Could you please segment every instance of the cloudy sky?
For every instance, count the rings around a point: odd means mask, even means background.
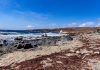
[[[100,0],[0,0],[0,29],[28,29],[32,28],[30,29],[50,28],[67,27],[91,27],[100,26]]]

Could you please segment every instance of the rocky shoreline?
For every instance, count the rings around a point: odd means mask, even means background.
[[[0,43],[0,56],[4,54],[12,52],[22,50],[20,51],[24,51],[28,49],[33,50],[41,46],[54,46],[58,45],[58,42],[64,40],[73,40],[73,38],[71,36],[67,35],[65,36],[46,36],[33,38],[31,37],[29,38],[21,36],[14,38],[14,40],[13,41],[7,40],[2,40],[1,38]]]
[[[0,69],[3,70],[7,70],[5,69],[12,70],[20,70],[24,69],[35,70],[68,70],[93,70],[100,69],[97,65],[99,65],[100,65],[99,61],[100,59],[99,54],[100,56],[100,38],[100,34],[97,32],[93,33],[89,32],[91,33],[67,33],[66,35],[60,36],[52,36],[54,37],[47,36],[43,37],[39,37],[35,39],[27,39],[22,37],[18,37],[13,40],[15,40],[15,44],[12,45],[14,46],[7,48],[9,49],[5,50],[7,52],[3,54],[2,53],[0,60]],[[0,47],[3,48],[4,46]],[[9,51],[6,50],[10,49],[9,50]],[[93,63],[95,62],[95,64]]]

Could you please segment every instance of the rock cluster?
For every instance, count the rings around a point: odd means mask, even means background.
[[[82,38],[81,36],[80,40],[83,44],[84,42],[83,46],[79,47],[75,47],[74,49],[67,49],[66,51],[66,49],[62,51],[53,53],[49,55],[46,55],[35,58],[28,60],[18,63],[13,64],[6,66],[0,68],[3,69],[10,69],[15,70],[17,69],[22,70],[24,69],[29,70],[27,69],[32,70],[100,70],[100,37],[96,38],[95,35],[98,36],[95,34],[94,36],[92,35],[93,36],[89,35],[84,35]],[[71,37],[73,36],[64,36],[60,37],[60,40],[64,39],[62,40],[65,40],[63,41],[68,40],[67,42],[72,40],[74,38]],[[69,38],[73,38],[72,39],[71,39]]]
[[[4,40],[0,40],[0,55],[2,52],[2,54],[11,52],[19,50],[33,49],[34,49],[40,46],[54,46],[59,44],[57,44],[58,42],[63,40],[64,41],[70,41],[74,39],[69,35],[67,36],[52,36],[54,37],[49,36],[45,36],[36,38],[32,38],[28,39],[29,38],[24,38],[23,36],[17,37],[13,40],[15,41]]]

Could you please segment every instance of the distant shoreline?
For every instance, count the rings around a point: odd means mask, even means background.
[[[20,32],[40,32],[44,33],[51,32],[60,32],[60,30],[64,31],[65,32],[88,32],[100,30],[100,27],[67,27],[65,28],[53,28],[39,29],[33,29],[19,30],[15,30],[11,29],[13,30],[9,29],[8,30],[6,29],[0,29],[0,31],[7,32],[17,32],[15,31]]]

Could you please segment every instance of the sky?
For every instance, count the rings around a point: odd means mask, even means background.
[[[34,29],[51,28],[55,28],[72,27],[96,27],[100,26],[100,0],[0,0],[0,29],[12,29],[14,30],[19,29],[17,30],[24,29]]]

